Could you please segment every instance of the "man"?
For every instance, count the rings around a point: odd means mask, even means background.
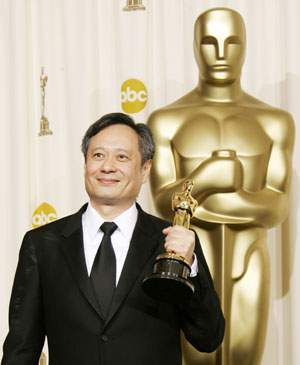
[[[244,92],[240,81],[246,46],[246,34],[244,22],[240,14],[230,9],[214,8],[203,12],[196,21],[194,31],[194,52],[199,71],[199,80],[196,88],[173,103],[152,113],[148,122],[157,142],[157,153],[154,159],[150,182],[156,208],[165,219],[170,219],[173,213],[167,203],[187,178],[194,181],[193,195],[198,204],[191,223],[199,236],[218,292],[220,296],[227,325],[223,344],[215,354],[200,354],[190,349],[184,353],[188,363],[244,365],[260,364],[263,354],[269,307],[270,265],[266,240],[267,228],[276,226],[285,218],[288,210],[291,175],[291,165],[294,140],[294,126],[292,117],[286,111],[274,108]]]
[[[170,365],[181,364],[180,328],[188,339],[199,351],[213,351],[222,341],[224,329],[224,320],[219,303],[198,239],[192,231],[180,226],[170,227],[170,223],[145,213],[135,202],[142,184],[146,182],[150,172],[154,150],[154,142],[150,131],[145,124],[135,124],[129,116],[118,112],[104,116],[88,129],[82,141],[82,149],[85,159],[85,186],[91,201],[75,214],[29,232],[25,236],[22,246],[10,304],[10,330],[4,345],[3,365],[33,365],[38,363],[45,336],[48,341],[50,365]],[[195,286],[195,293],[191,299],[182,305],[163,303],[147,297],[142,288],[143,279],[150,274],[156,257],[166,250],[176,252],[186,258],[194,268],[194,277],[190,278]],[[115,231],[110,235],[109,244],[113,249],[115,266],[109,265],[103,286],[108,284],[110,270],[114,273],[115,289],[111,300],[98,291],[97,281],[103,277],[95,276],[94,271],[98,270],[98,247],[101,240],[100,263],[105,235],[99,229],[105,221],[116,224]]]

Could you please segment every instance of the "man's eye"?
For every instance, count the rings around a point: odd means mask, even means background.
[[[99,153],[95,153],[94,156],[94,158],[99,159],[103,158],[103,154],[98,152]]]
[[[118,159],[122,161],[128,160],[128,157],[125,155],[122,154],[118,156]]]

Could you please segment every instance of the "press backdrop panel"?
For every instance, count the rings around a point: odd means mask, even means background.
[[[146,11],[124,12],[125,0],[0,0],[0,102],[1,209],[0,274],[0,340],[2,344],[7,331],[7,310],[20,244],[25,231],[75,211],[87,201],[83,180],[83,160],[80,150],[81,138],[88,126],[106,112],[123,111],[131,114],[137,122],[145,122],[150,112],[173,101],[196,86],[199,73],[193,55],[193,26],[198,15],[208,8],[220,6],[230,7],[240,12],[245,20],[247,31],[247,52],[242,81],[243,87],[247,92],[272,105],[288,110],[294,117],[297,131],[300,121],[300,48],[300,2],[296,0],[143,0]],[[282,226],[269,231],[268,244],[272,262],[271,305],[267,339],[263,365],[300,364],[300,349],[296,339],[300,329],[299,264],[300,260],[299,235],[299,137],[297,133],[294,157],[294,172],[290,215]],[[40,76],[42,66],[46,77],[44,115],[48,120],[51,133],[39,137],[42,101]],[[149,187],[144,186],[139,200],[147,211],[154,213]]]

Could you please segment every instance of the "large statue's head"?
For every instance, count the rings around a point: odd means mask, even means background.
[[[206,82],[218,85],[227,84],[232,82],[240,78],[242,68],[245,56],[246,40],[246,33],[244,21],[239,13],[233,10],[225,8],[214,8],[206,11],[199,16],[196,21],[194,31],[194,51],[197,64],[199,68],[200,78]]]

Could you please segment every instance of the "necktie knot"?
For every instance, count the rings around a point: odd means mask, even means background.
[[[111,236],[116,229],[117,229],[117,225],[113,222],[104,222],[101,226],[100,228],[102,232],[106,235]]]

